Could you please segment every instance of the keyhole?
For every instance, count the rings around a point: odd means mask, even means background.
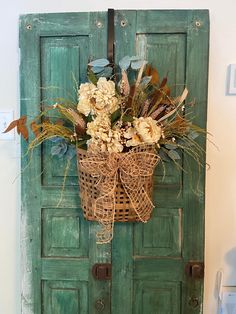
[[[104,301],[100,299],[96,301],[95,306],[95,307],[98,312],[102,312],[104,310],[105,306]]]
[[[188,304],[193,308],[197,308],[199,305],[199,299],[196,297],[191,297],[189,300]]]

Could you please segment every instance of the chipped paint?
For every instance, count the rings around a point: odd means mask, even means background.
[[[141,57],[144,60],[148,59],[147,58],[147,39],[146,34],[140,34],[137,36],[136,43],[136,49],[137,55]]]
[[[21,299],[22,313],[25,314],[34,314],[33,311],[33,303],[32,296],[33,292],[32,287],[32,264],[30,256],[32,255],[31,250],[29,246],[29,244],[30,234],[29,236],[30,229],[27,222],[27,216],[26,211],[22,210],[21,221],[21,260],[22,278]]]

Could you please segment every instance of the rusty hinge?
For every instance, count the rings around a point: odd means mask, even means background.
[[[92,270],[93,277],[97,280],[111,280],[112,274],[112,267],[110,263],[96,263],[98,264],[94,264]]]
[[[199,262],[191,261],[192,262],[188,262],[185,267],[185,272],[188,277],[194,279],[199,279],[204,278],[204,264],[203,262]]]

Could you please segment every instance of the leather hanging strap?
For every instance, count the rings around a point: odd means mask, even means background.
[[[107,55],[108,59],[113,65],[114,61],[114,26],[114,9],[108,9],[108,38]]]

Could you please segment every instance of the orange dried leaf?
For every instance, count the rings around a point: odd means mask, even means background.
[[[28,130],[25,124],[27,119],[26,116],[22,116],[22,117],[16,120],[12,121],[5,131],[2,133],[6,133],[10,131],[14,128],[16,127],[17,129],[17,133],[22,135],[25,140],[27,141],[28,139]]]
[[[145,71],[145,76],[151,76],[152,69],[150,64],[148,64]]]
[[[26,141],[28,141],[28,130],[26,126],[25,125],[22,125],[18,126],[17,130],[19,134],[21,134]]]
[[[10,131],[18,125],[18,119],[13,121],[12,121],[8,127],[7,126],[6,130],[3,131],[3,133],[6,133]]]
[[[170,89],[166,84],[162,89],[162,90],[165,94],[169,96],[170,94]]]
[[[33,121],[30,125],[31,129],[35,136],[36,138],[38,136],[40,132],[39,131],[40,126],[35,123],[37,122]]]
[[[18,134],[21,134],[26,141],[28,141],[28,130],[25,124],[27,119],[26,116],[22,116],[18,121],[17,130]]]
[[[17,133],[22,135],[25,140],[28,141],[29,136],[28,131],[28,130],[25,124],[27,119],[26,116],[21,117],[18,121],[17,128]]]
[[[148,64],[145,71],[145,76],[152,76],[152,78],[150,82],[150,83],[154,85],[159,83],[159,75],[157,69],[153,67],[153,69],[150,64]]]
[[[158,72],[154,67],[151,72],[152,80],[151,78],[151,83],[154,84],[158,84],[159,82],[159,76]]]
[[[167,77],[164,77],[160,85],[160,88],[162,88],[166,85],[167,81]]]

